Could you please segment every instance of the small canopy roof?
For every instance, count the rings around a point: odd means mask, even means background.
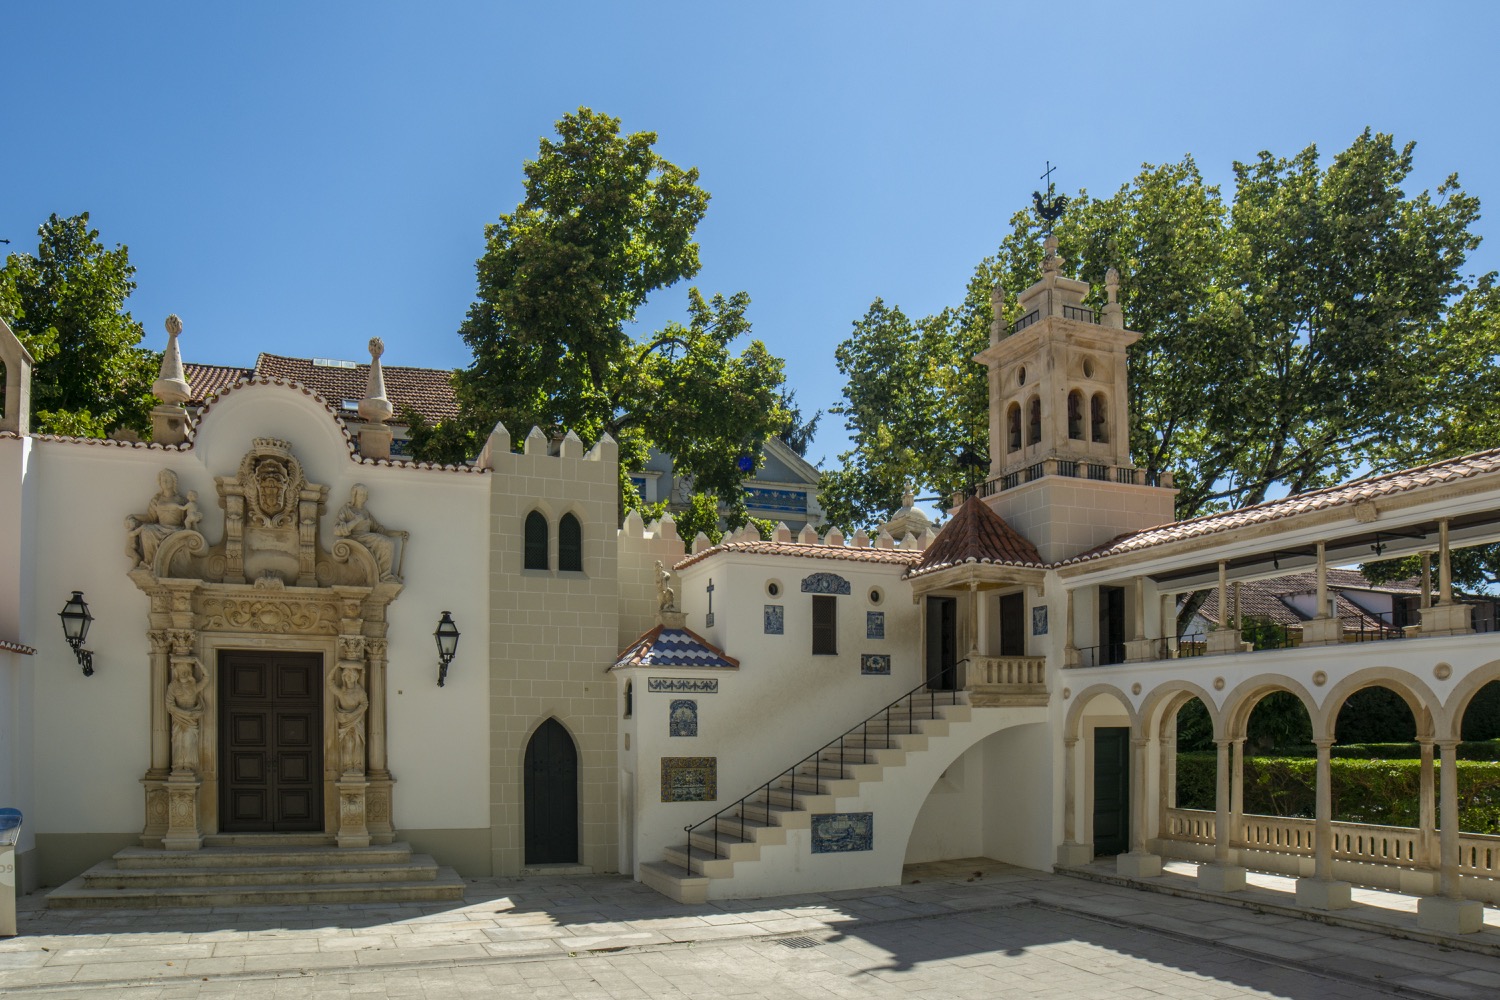
[[[1045,564],[1035,546],[1012,527],[977,496],[970,496],[924,552],[921,561],[906,574],[910,578],[969,563],[996,564],[1042,569]]]
[[[690,630],[658,625],[630,644],[615,662],[614,668],[639,667],[672,667],[738,669],[739,662]]]

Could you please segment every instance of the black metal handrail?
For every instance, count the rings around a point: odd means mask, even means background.
[[[1084,307],[1080,307],[1064,304],[1062,308],[1063,318],[1095,324],[1099,322],[1098,317],[1094,310]]]
[[[1124,641],[1078,648],[1079,660],[1079,665],[1083,667],[1103,666],[1120,664],[1126,662],[1126,647]]]
[[[842,772],[846,739],[858,732],[868,749],[869,725],[884,716],[887,736],[891,731],[891,713],[905,702],[910,702],[907,713],[907,734],[915,733],[917,696],[925,690],[929,697],[928,719],[937,719],[938,694],[950,695],[949,704],[958,705],[957,668],[957,664],[952,670],[939,673],[940,682],[953,684],[953,688],[937,689],[929,686],[930,680],[924,682],[803,758],[755,788],[735,802],[702,821],[684,828],[687,835],[687,854],[685,866],[688,875],[692,875],[693,835],[697,830],[712,822],[714,830],[713,857],[717,857],[720,842],[719,821],[725,814],[741,808],[755,795],[765,792],[765,826],[771,826],[772,786],[790,775],[792,805],[796,804],[798,769],[812,761],[814,765],[814,793],[821,782],[822,754],[837,744],[839,752],[839,767]],[[742,821],[749,818],[741,814]]]
[[[1011,330],[1012,334],[1018,333],[1038,321],[1040,317],[1040,310],[1033,310],[1016,321]]]

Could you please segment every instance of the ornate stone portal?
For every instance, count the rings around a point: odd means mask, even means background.
[[[201,848],[204,835],[219,832],[219,737],[216,710],[218,652],[229,649],[270,649],[322,653],[329,696],[324,703],[324,827],[342,847],[391,842],[392,779],[386,756],[385,726],[386,608],[403,588],[399,572],[408,533],[383,528],[365,507],[368,490],[356,484],[335,528],[336,539],[327,551],[319,543],[321,519],[326,510],[328,487],[308,482],[287,441],[256,438],[234,476],[216,478],[219,501],[225,515],[224,538],[212,546],[200,531],[195,494],[179,495],[175,474],[165,469],[146,512],[126,519],[127,551],[135,564],[128,576],[150,599],[152,714],[151,764],[144,777],[147,817],[141,843],[171,849]]]

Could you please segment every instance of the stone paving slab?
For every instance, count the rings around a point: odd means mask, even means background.
[[[1421,940],[1392,938],[1389,919],[1352,926],[1310,925],[1303,914],[1251,910],[1172,890],[1170,878],[1152,891],[1018,869],[980,858],[911,868],[902,886],[684,906],[620,876],[581,876],[475,880],[461,903],[243,908],[214,911],[48,911],[36,897],[21,900],[21,937],[0,941],[0,993],[54,997],[118,995],[137,1000],[180,997],[489,996],[506,983],[539,996],[594,998],[680,996],[815,997],[926,995],[945,997],[1248,997],[1334,998],[1391,995],[1494,998],[1500,979],[1500,949],[1489,955]]]

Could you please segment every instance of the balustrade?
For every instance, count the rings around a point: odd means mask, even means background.
[[[972,695],[970,703],[977,707],[1045,705],[1048,697],[1044,657],[1018,656],[980,656],[972,659],[968,665],[968,687]]]

